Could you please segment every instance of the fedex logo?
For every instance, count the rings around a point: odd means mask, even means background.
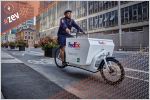
[[[68,42],[68,47],[75,48],[80,48],[80,44],[77,42],[72,43]]]

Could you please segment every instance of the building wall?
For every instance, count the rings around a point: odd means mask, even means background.
[[[8,37],[8,41],[11,42],[15,42],[16,39],[16,35],[14,34],[9,34]]]
[[[2,35],[1,39],[2,43],[6,43],[8,41],[7,37],[8,38],[6,34],[2,34]]]
[[[33,47],[34,45],[35,36],[35,32],[34,32],[30,30],[25,30],[24,33],[24,40],[28,41],[28,43],[29,47]]]
[[[118,1],[59,1],[52,7],[54,8],[49,9],[45,12],[41,14],[40,15],[40,20],[38,20],[40,24],[40,35],[38,35],[42,37],[49,36],[56,36],[57,34],[59,24],[59,20],[63,17],[63,12],[67,9],[72,9],[73,13],[72,17],[76,20],[79,25],[83,30],[88,32],[90,37],[97,38],[97,37],[102,38],[109,38],[114,40],[115,42],[116,48],[127,47],[134,48],[135,46],[137,47],[144,46],[142,47],[148,46],[148,40],[149,30],[148,32],[149,26],[149,2],[147,1],[121,1],[120,9],[121,11],[121,20],[122,36],[121,41],[122,39],[122,45],[120,45],[119,37],[120,37],[118,22]],[[126,42],[126,38],[130,38],[131,41]],[[146,39],[142,39],[141,37],[148,38]],[[140,28],[138,27],[142,27],[142,31]]]
[[[28,42],[29,47],[33,47],[34,45],[35,40],[36,36],[35,31],[28,29],[30,30],[27,29],[25,30],[23,30],[17,33],[16,38],[17,36],[17,40],[23,39],[24,40]]]

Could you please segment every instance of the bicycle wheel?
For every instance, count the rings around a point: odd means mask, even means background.
[[[119,84],[119,83],[123,81],[125,74],[124,68],[123,67],[119,61],[113,58],[106,58],[107,63],[109,67],[110,68],[107,68],[104,62],[104,60],[102,63],[100,67],[101,69],[100,68],[100,72],[102,76],[102,77],[106,83],[113,85]]]
[[[58,68],[64,68],[66,67],[62,65],[62,61],[60,55],[60,47],[56,49],[54,59],[55,63]]]

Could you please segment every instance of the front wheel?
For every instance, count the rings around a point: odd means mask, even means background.
[[[100,69],[99,69],[102,76],[102,77],[106,83],[113,85],[119,84],[119,83],[123,81],[125,74],[124,68],[123,67],[119,61],[113,58],[106,58],[106,61],[108,65],[108,68],[107,68],[105,63],[104,60],[100,66]]]

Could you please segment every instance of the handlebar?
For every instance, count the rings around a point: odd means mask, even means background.
[[[72,36],[77,38],[79,36],[86,36],[87,34],[88,33],[79,32],[71,32],[71,34]],[[72,34],[74,33],[74,35]]]
[[[79,32],[70,32],[71,34],[74,33],[82,35],[87,35],[89,33]]]

